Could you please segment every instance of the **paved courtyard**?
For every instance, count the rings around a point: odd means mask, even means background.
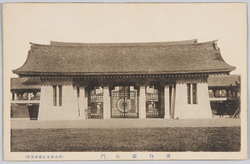
[[[38,129],[36,128],[45,129],[49,129],[53,128],[57,129],[66,128],[140,128],[147,127],[151,128],[158,127],[229,127],[240,126],[241,119],[237,118],[214,118],[212,119],[181,119],[177,120],[169,119],[110,119],[106,120],[96,119],[78,120],[56,121],[48,121],[26,120],[11,120],[11,129]]]

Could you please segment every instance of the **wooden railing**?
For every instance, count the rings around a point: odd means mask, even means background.
[[[40,100],[11,100],[11,104],[13,105],[14,104],[39,104],[40,102]]]

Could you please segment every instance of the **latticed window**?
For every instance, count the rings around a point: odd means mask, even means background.
[[[59,90],[59,106],[62,106],[62,86],[58,86]]]
[[[57,86],[53,86],[53,106],[57,106]]]
[[[197,84],[195,83],[187,83],[187,100],[188,104],[197,104]]]
[[[187,85],[187,100],[188,104],[191,104],[191,84],[189,82]]]
[[[60,85],[58,86],[53,86],[53,106],[59,106],[57,105],[62,106],[62,86]]]
[[[80,89],[81,88],[77,87],[77,96],[79,99],[80,95]]]
[[[195,82],[193,85],[192,83],[192,88],[193,100],[193,104],[197,104],[197,85]]]

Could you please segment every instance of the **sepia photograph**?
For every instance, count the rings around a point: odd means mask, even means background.
[[[9,161],[115,160],[243,160],[247,158],[247,3],[100,3],[3,3],[3,82],[4,160]]]

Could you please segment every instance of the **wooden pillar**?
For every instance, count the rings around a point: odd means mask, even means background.
[[[89,93],[87,87],[84,87],[84,96],[83,97],[84,101],[83,99],[84,103],[84,117],[87,118],[88,118],[88,105],[89,99],[88,101],[89,96],[88,95]]]
[[[12,100],[15,100],[15,94],[16,93],[12,92]]]
[[[165,113],[164,118],[170,118],[170,109],[169,111],[170,107],[170,104],[169,99],[170,101],[169,94],[169,86],[164,86],[164,108],[165,112],[163,113]]]
[[[216,90],[212,90],[213,92],[213,96],[215,99],[216,95]]]
[[[142,119],[146,118],[146,93],[145,93],[146,91],[145,86],[140,86],[139,97],[139,118]]]
[[[165,105],[163,104],[165,104],[164,93],[164,87],[160,87],[161,92],[160,96],[161,102],[160,117],[161,118],[165,117],[164,116],[164,109]]]
[[[28,100],[32,99],[31,98],[31,93],[28,93]]]
[[[226,93],[226,97],[229,97],[229,90],[227,88]]]
[[[86,91],[85,87],[79,87],[78,103],[79,104],[80,112],[80,116],[83,120],[84,119],[87,117],[86,113],[88,106],[88,102],[86,100],[89,98],[87,97],[86,96]]]
[[[80,109],[80,117],[84,119],[85,119],[85,113],[86,105],[87,105],[85,101],[85,87],[80,87],[79,94],[79,98],[78,98],[81,104]]]
[[[162,96],[162,90],[161,86],[158,86],[158,109],[159,107],[158,112],[158,117],[161,115],[162,111],[161,112],[162,108],[162,103],[163,105]]]
[[[103,118],[106,119],[110,119],[110,114],[111,116],[110,111],[111,111],[110,104],[110,95],[109,88],[108,86],[104,86],[103,89],[103,111],[104,109],[103,114]]]
[[[37,100],[36,96],[37,92],[32,92],[34,96],[34,100]]]
[[[20,100],[23,100],[23,94],[25,93],[20,93]]]
[[[170,117],[173,118],[174,118],[175,110],[175,95],[176,91],[174,90],[176,90],[176,86],[174,85],[172,85],[172,90],[171,94],[172,92],[171,97],[171,112]]]
[[[57,101],[56,99],[57,105],[58,107],[59,105],[59,100],[60,102],[59,97],[60,97],[59,95],[60,93],[59,92],[59,88],[60,87],[56,86],[56,93],[57,91],[56,95],[57,95],[56,97]]]
[[[18,96],[17,93],[14,93],[14,100],[18,100]]]

